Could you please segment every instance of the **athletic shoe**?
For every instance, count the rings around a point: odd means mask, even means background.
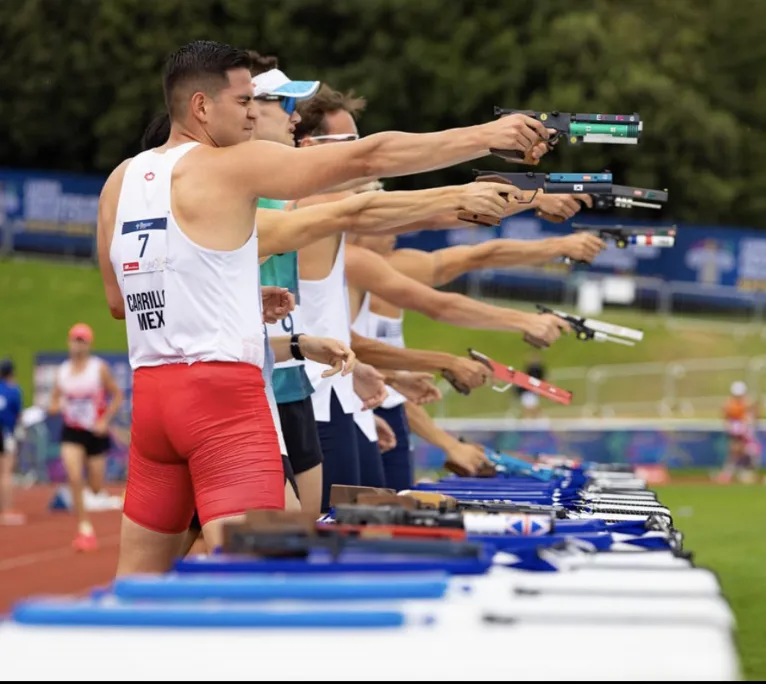
[[[78,533],[73,542],[74,550],[82,552],[93,551],[97,549],[97,542],[95,534],[86,534],[81,532]]]

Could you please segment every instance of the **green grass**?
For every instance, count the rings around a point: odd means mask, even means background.
[[[99,272],[95,266],[69,264],[40,260],[0,260],[0,308],[2,324],[0,331],[0,356],[11,355],[17,363],[19,379],[27,397],[31,397],[33,360],[35,352],[65,350],[67,330],[76,321],[86,322],[94,328],[96,349],[101,352],[126,350],[124,324],[111,318],[107,309]],[[579,342],[572,338],[564,339],[541,354],[555,383],[557,370],[571,366],[590,367],[595,365],[674,361],[678,359],[740,356],[749,357],[765,353],[761,334],[735,334],[723,327],[689,319],[695,326],[681,329],[668,328],[658,316],[621,310],[604,314],[612,322],[645,329],[645,340],[632,348],[616,345]],[[523,367],[532,352],[517,334],[471,330],[435,322],[419,314],[408,313],[405,320],[405,333],[408,345],[414,348],[434,349],[464,355],[468,347],[473,347],[513,366]],[[470,416],[502,415],[517,402],[511,393],[501,394],[485,388],[472,394],[470,401],[454,393],[445,400],[446,414]],[[659,378],[647,375],[642,382],[618,379],[604,384],[601,400],[650,400],[657,395]],[[729,385],[741,372],[693,373],[679,382],[684,394],[726,394]],[[574,392],[573,407],[582,406],[586,396],[584,379],[566,378],[560,384]],[[529,308],[528,304],[513,304],[521,308]],[[554,404],[546,408],[554,412]]]
[[[559,370],[575,367],[590,368],[597,365],[660,364],[682,360],[733,357],[750,358],[763,355],[765,350],[760,327],[753,326],[733,334],[732,326],[687,316],[674,318],[674,325],[669,326],[658,315],[627,310],[610,310],[599,317],[610,322],[644,330],[644,340],[631,347],[607,343],[581,342],[571,337],[562,338],[549,349],[539,353],[550,374],[549,380],[573,392],[572,409],[544,402],[548,416],[568,415],[585,405],[587,396],[585,377],[557,376]],[[521,340],[521,335],[467,329],[436,322],[416,313],[409,312],[405,319],[405,337],[409,347],[463,354],[471,347],[513,367],[523,369],[535,352]],[[600,403],[627,401],[640,402],[657,402],[662,396],[662,366],[654,370],[647,369],[645,374],[606,379],[601,386],[598,397]],[[488,388],[483,388],[471,394],[470,400],[451,392],[441,409],[447,416],[502,416],[519,405],[513,393],[497,393]],[[676,381],[679,396],[727,396],[732,381],[743,379],[743,371],[735,368],[730,370],[701,369],[688,373]],[[703,411],[706,417],[718,417],[720,408],[716,402]],[[645,415],[656,417],[656,408],[647,407]],[[529,309],[529,305],[513,303],[516,308]],[[642,417],[640,410],[631,412],[631,416]]]
[[[126,347],[124,322],[112,319],[107,306],[99,270],[93,266],[63,264],[39,260],[23,261],[0,261],[0,357],[11,355],[16,365],[18,378],[28,404],[32,398],[32,372],[35,353],[42,351],[65,351],[68,330],[76,322],[87,322],[94,330],[96,348],[101,352],[124,351]]]
[[[696,565],[713,569],[718,575],[724,593],[737,619],[737,641],[745,677],[751,681],[766,681],[766,653],[762,647],[764,627],[766,623],[766,540],[763,523],[766,518],[766,491],[762,485],[672,485],[656,488],[659,499],[672,510],[676,527],[684,533],[686,548],[694,552]]]

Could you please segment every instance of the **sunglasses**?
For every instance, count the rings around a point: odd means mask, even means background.
[[[295,110],[297,106],[297,99],[294,97],[287,97],[275,95],[263,95],[253,98],[256,100],[279,102],[283,110],[290,116]]]

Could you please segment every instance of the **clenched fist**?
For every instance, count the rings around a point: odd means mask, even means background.
[[[549,148],[546,141],[557,132],[552,129],[546,129],[544,125],[535,119],[520,113],[504,116],[483,126],[489,135],[487,147],[502,150],[513,150],[519,153],[529,163],[535,163],[546,154]]]
[[[571,218],[582,209],[582,203],[591,208],[593,204],[592,196],[585,194],[579,194],[575,195],[569,194],[538,194],[537,200],[537,216],[554,223],[560,223]]]
[[[548,347],[560,338],[562,333],[567,333],[571,331],[569,324],[564,320],[552,314],[529,314],[523,325],[524,336],[524,340],[528,343],[538,348]]]
[[[565,236],[562,240],[562,256],[568,257],[574,261],[590,263],[597,257],[600,252],[607,248],[607,244],[597,236],[588,232],[584,231]]]

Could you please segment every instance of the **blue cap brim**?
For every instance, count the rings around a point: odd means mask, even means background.
[[[291,81],[271,91],[273,95],[288,97],[293,97],[297,99],[306,99],[314,96],[320,87],[320,81]]]

